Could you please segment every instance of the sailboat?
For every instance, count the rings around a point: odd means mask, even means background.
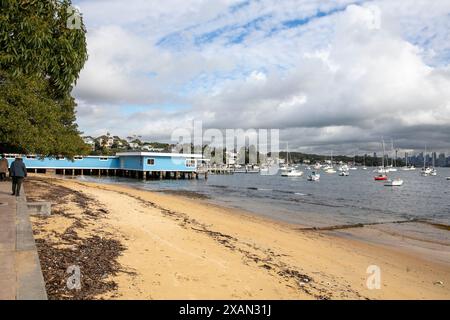
[[[333,164],[333,152],[331,152],[331,158],[330,165],[325,167],[324,166],[324,171],[327,173],[332,174],[338,172],[334,169]]]
[[[377,181],[384,181],[388,180],[388,176],[386,175],[385,162],[385,148],[384,139],[382,139],[383,155],[382,160],[382,164],[381,168],[379,168],[377,172],[379,173],[379,175],[374,177],[374,180]]]
[[[389,166],[389,161],[388,159],[388,164],[386,169],[388,173],[389,172],[396,172],[398,171],[396,167],[395,168],[394,158],[396,163],[395,152],[393,139],[391,139],[392,154],[391,163]]]
[[[431,175],[432,171],[432,169],[431,168],[426,166],[426,159],[427,149],[425,145],[425,151],[423,156],[424,162],[424,163],[421,173],[422,176],[427,176]]]
[[[415,166],[414,165],[410,165],[409,167],[408,162],[408,153],[405,153],[405,166],[401,169],[404,171],[412,171],[416,170]]]
[[[284,164],[282,165],[281,170],[281,174],[282,176],[288,172],[291,169],[289,165],[289,145],[287,141],[286,144],[286,148],[287,146],[286,155],[286,159]]]
[[[435,167],[435,157],[433,153],[432,154],[432,169],[430,173],[431,176],[437,176],[437,171]]]
[[[291,167],[289,164],[289,146],[287,142],[287,144],[286,167],[282,169],[281,176],[284,177],[300,177],[303,175],[303,171],[301,171],[295,168],[296,167]]]
[[[366,165],[366,157],[364,154],[363,166],[362,170],[367,170],[368,169]]]
[[[355,153],[354,158],[353,165],[348,169],[350,170],[357,170],[356,163],[356,155]]]

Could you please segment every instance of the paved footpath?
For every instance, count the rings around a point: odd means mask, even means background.
[[[0,300],[47,300],[44,281],[34,239],[25,196],[23,191],[22,197],[17,198],[11,195],[11,182],[0,182]]]

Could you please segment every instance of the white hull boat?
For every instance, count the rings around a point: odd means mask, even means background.
[[[349,172],[347,171],[342,171],[344,172],[340,172],[339,175],[340,176],[349,176]]]
[[[404,182],[403,180],[399,179],[395,179],[391,180],[388,180],[385,184],[385,186],[393,187],[396,186],[402,186]]]
[[[286,171],[281,174],[284,177],[300,177],[304,175],[303,171],[300,171],[295,169],[291,169],[291,170]]]
[[[310,181],[319,181],[320,179],[320,174],[316,174],[314,171],[312,174],[308,176],[307,180]]]
[[[389,172],[387,169],[381,167],[376,169],[372,172],[380,174],[385,174]]]

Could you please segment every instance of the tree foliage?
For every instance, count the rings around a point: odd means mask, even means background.
[[[73,16],[70,0],[0,0],[0,151],[5,152],[37,153],[43,155],[52,155],[61,154],[69,157],[87,152],[75,122],[75,101],[71,96],[72,89],[87,58],[86,31],[81,19],[80,29],[67,28],[67,23]]]

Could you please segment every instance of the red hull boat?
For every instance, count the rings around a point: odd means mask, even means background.
[[[386,175],[380,175],[375,177],[374,176],[375,181],[384,181],[388,180],[388,176]]]

